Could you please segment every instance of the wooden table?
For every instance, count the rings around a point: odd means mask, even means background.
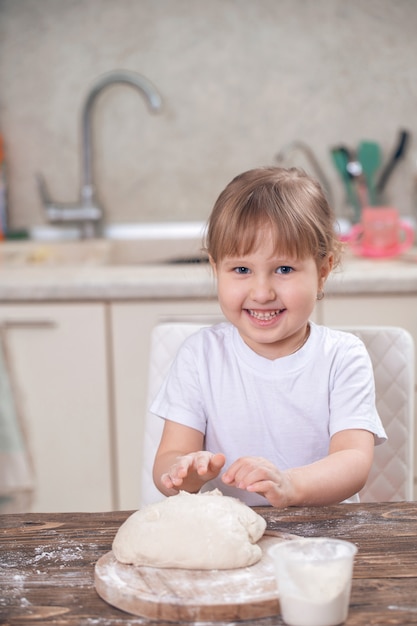
[[[25,626],[29,624],[69,626],[108,626],[156,624],[145,619],[130,615],[110,606],[97,595],[94,586],[94,566],[97,560],[111,549],[111,543],[118,528],[131,512],[105,513],[21,514],[0,516],[0,624]],[[271,508],[257,508],[258,512],[267,519],[268,528],[302,536],[323,536],[343,538],[354,542],[359,548],[355,563],[350,610],[347,625],[417,624],[417,502],[399,503],[340,505],[318,508],[297,508],[282,510]],[[284,624],[278,616],[249,622],[266,626]]]

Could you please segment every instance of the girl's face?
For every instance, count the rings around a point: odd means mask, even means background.
[[[274,248],[271,230],[265,229],[259,233],[259,243],[255,250],[245,256],[225,257],[217,263],[211,261],[217,280],[218,295],[219,303],[225,316],[238,330],[245,343],[258,354],[270,359],[274,359],[288,355],[296,351],[306,337],[308,321],[315,306],[318,291],[323,289],[325,281],[331,270],[333,262],[332,256],[326,257],[319,270],[312,256],[300,261],[281,254],[279,250]]]

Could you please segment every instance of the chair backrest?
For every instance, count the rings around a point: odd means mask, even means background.
[[[148,402],[148,407],[158,391],[180,346],[187,337],[196,332],[201,328],[212,324],[212,319],[206,323],[202,322],[167,322],[161,323],[154,327],[151,337],[149,365]],[[159,491],[154,484],[152,473],[153,463],[162,433],[164,421],[147,411],[144,428],[142,457],[143,461],[142,467],[140,505],[142,506],[163,499],[163,495]]]
[[[388,437],[388,441],[375,448],[374,461],[367,483],[360,495],[362,502],[413,500],[414,476],[414,367],[415,358],[413,337],[404,329],[390,326],[342,327],[361,338],[369,353],[373,366],[375,380],[377,408]]]
[[[366,346],[373,365],[376,389],[376,403],[382,421],[388,436],[388,441],[375,448],[374,462],[367,484],[360,494],[362,502],[413,500],[414,399],[414,344],[411,335],[403,328],[383,326],[359,326],[349,327],[343,326],[342,330],[348,331],[360,337]],[[148,404],[156,394],[178,349],[187,336],[212,323],[212,319],[206,322],[168,322],[157,325],[152,332],[149,371]],[[152,477],[152,466],[163,428],[163,420],[151,415],[148,411],[145,422],[143,445],[143,467],[141,481],[141,506],[163,499],[162,495],[154,485]]]

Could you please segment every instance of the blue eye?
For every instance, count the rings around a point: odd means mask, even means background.
[[[277,268],[276,272],[282,274],[290,274],[293,270],[293,268],[289,266],[281,266]]]
[[[234,268],[234,272],[238,273],[236,274],[241,274],[243,275],[249,273],[249,269],[247,267],[242,266]]]

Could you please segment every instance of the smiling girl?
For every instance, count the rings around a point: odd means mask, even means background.
[[[319,505],[358,500],[357,492],[364,486],[372,463],[374,445],[385,440],[386,436],[375,407],[375,395],[372,365],[363,343],[354,335],[318,325],[309,320],[317,301],[323,297],[326,279],[340,260],[340,243],[334,231],[334,215],[318,183],[300,170],[270,167],[252,170],[237,176],[220,195],[209,219],[205,246],[217,281],[218,300],[227,322],[202,329],[184,342],[150,411],[166,420],[154,466],[154,482],[164,495],[218,488],[225,494],[237,497],[248,504],[281,507],[296,505]]]

